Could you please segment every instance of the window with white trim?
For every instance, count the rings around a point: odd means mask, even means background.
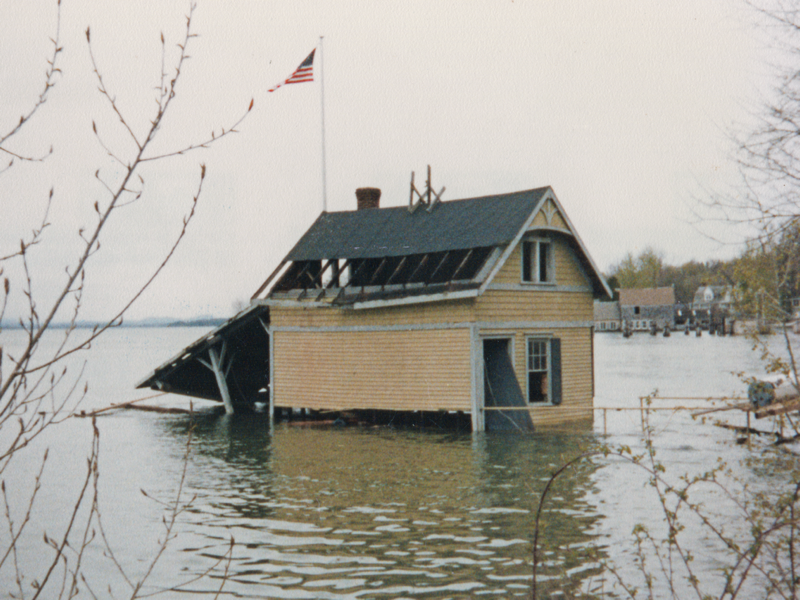
[[[522,242],[522,281],[528,283],[555,283],[554,270],[554,264],[552,246],[550,240],[527,240]]]
[[[562,394],[561,353],[561,339],[553,337],[528,337],[526,341],[526,355],[527,399],[529,404],[546,404],[557,405],[561,404]]]
[[[529,338],[527,342],[527,368],[528,390],[528,402],[533,403],[548,402],[550,394],[549,391],[549,354],[548,349],[549,343],[548,339]]]

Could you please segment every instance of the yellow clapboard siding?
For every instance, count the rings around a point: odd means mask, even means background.
[[[521,285],[521,249],[516,247],[492,282],[514,285],[514,289],[488,289],[478,298],[358,310],[327,307],[273,306],[269,312],[274,341],[273,388],[275,406],[319,409],[438,410],[470,410],[473,379],[471,359],[471,331],[464,324],[481,324],[480,336],[495,334],[514,337],[514,366],[521,389],[526,393],[526,340],[530,335],[555,336],[561,339],[562,405],[534,407],[531,414],[536,427],[592,418],[592,363],[591,328],[582,326],[561,328],[557,324],[566,322],[585,323],[593,319],[592,291],[566,236],[552,235],[556,284],[552,289]],[[501,323],[531,322],[528,328],[500,329]],[[554,326],[536,331],[535,323],[551,322]],[[558,226],[559,216],[553,213],[550,224]]]
[[[555,284],[563,286],[586,286],[590,284],[584,275],[573,250],[563,238],[558,236],[553,239],[552,244],[554,255],[554,266]],[[512,284],[520,284],[522,277],[521,263],[522,259],[522,244],[519,244],[513,251],[493,279],[493,283]]]
[[[556,414],[552,410],[548,410],[549,407],[544,407],[531,411],[531,417],[535,427],[547,425],[555,425],[570,421],[587,420],[593,418],[593,410],[589,408],[572,409],[561,406]]]
[[[461,323],[473,320],[474,299],[432,302],[400,306],[368,309],[312,308],[304,307],[298,302],[297,307],[271,307],[270,312],[270,319],[273,326],[310,327],[392,326],[448,323]]]
[[[460,410],[470,410],[470,334],[468,329],[445,330],[377,331],[370,332],[275,332],[274,396],[275,406],[326,409]]]
[[[521,320],[538,321],[591,321],[593,317],[592,296],[591,292],[521,292],[513,290],[489,290],[476,300],[476,317],[478,321],[517,321]]]
[[[513,365],[522,394],[527,395],[527,338],[539,335],[543,337],[558,337],[561,341],[562,393],[562,404],[558,406],[544,406],[535,408],[532,414],[535,423],[556,423],[574,419],[591,417],[593,404],[592,391],[592,360],[591,329],[583,328],[540,331],[534,329],[509,331],[501,329],[481,330],[483,336],[509,336],[513,338]]]
[[[521,282],[522,273],[521,266],[522,245],[520,243],[512,252],[504,264],[495,275],[491,283],[513,284],[517,284]]]
[[[555,280],[557,285],[582,286],[589,286],[590,284],[581,268],[573,250],[567,245],[563,239],[558,239],[554,246],[555,272]]]

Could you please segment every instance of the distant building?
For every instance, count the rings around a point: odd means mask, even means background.
[[[671,330],[675,328],[675,296],[673,287],[659,287],[661,288],[619,289],[619,299],[620,313],[623,327],[629,327],[634,331],[646,331],[655,328],[661,330],[668,326]]]
[[[680,328],[693,325],[694,321],[692,312],[691,305],[680,302],[677,302],[674,307],[675,319],[675,326]]]
[[[596,332],[619,332],[622,328],[622,323],[619,302],[615,301],[611,302],[607,302],[595,300],[593,308],[594,312],[594,327]]]
[[[732,286],[700,286],[695,293],[692,304],[692,313],[695,324],[704,329],[715,330],[720,327],[724,328],[725,322],[730,320],[734,298]]]

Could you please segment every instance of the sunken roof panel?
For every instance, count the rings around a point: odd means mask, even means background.
[[[516,193],[442,202],[429,212],[424,204],[411,213],[406,206],[378,209],[323,213],[289,253],[286,260],[294,261],[339,258],[377,258],[495,246],[511,242],[549,188],[545,187]]]

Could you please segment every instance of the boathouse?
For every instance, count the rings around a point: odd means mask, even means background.
[[[656,288],[624,289],[619,289],[619,304],[623,327],[627,327],[634,331],[645,331],[653,329],[662,330],[666,328],[675,329],[675,296],[673,286]]]
[[[595,300],[594,305],[594,330],[600,332],[618,332],[622,330],[622,322],[619,301],[605,301]]]
[[[440,411],[469,413],[474,430],[524,427],[592,418],[594,386],[593,367],[593,299],[611,297],[610,291],[552,188],[546,187],[513,193],[449,201],[423,194],[406,206],[379,208],[380,190],[365,187],[357,191],[357,211],[323,212],[254,294],[249,308],[182,351],[143,380],[139,386],[226,401],[229,408],[255,401],[269,402],[270,413],[292,409],[334,411]]]
[[[732,311],[734,303],[733,287],[729,285],[701,285],[695,292],[691,307],[693,318],[697,326],[703,329],[707,329],[712,333],[718,332],[722,334],[732,332]]]

